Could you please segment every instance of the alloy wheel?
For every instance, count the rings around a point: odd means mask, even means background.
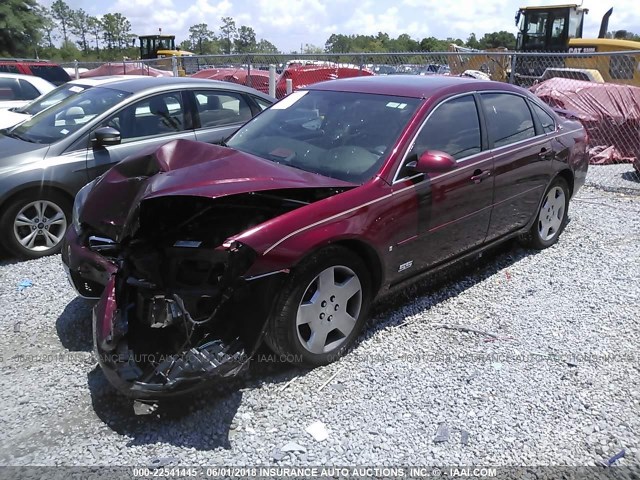
[[[67,219],[61,207],[51,201],[41,200],[29,203],[21,208],[14,220],[13,230],[16,240],[25,248],[35,252],[39,252],[49,250],[57,246],[62,240],[67,228]]]
[[[340,347],[354,329],[362,308],[363,294],[363,288],[359,278],[354,271],[345,266],[332,266],[325,269],[310,282],[306,289],[297,311],[296,326],[299,341],[304,348],[310,352],[316,354],[328,353]]]
[[[538,234],[543,241],[547,241],[551,239],[559,233],[564,217],[566,200],[564,190],[560,187],[555,185],[547,194],[541,207],[538,220]]]

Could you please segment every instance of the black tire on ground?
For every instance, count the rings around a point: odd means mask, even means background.
[[[566,180],[561,177],[556,177],[545,192],[539,209],[536,215],[536,219],[528,233],[527,233],[520,238],[522,244],[527,247],[540,250],[547,248],[555,244],[566,226],[568,219],[569,198],[570,196],[569,189]]]
[[[60,252],[64,231],[71,223],[71,215],[72,203],[70,198],[61,193],[53,191],[34,191],[19,194],[8,201],[3,207],[3,211],[0,217],[0,240],[8,252],[22,259],[34,259]],[[43,215],[48,222],[55,222],[45,226],[45,222],[41,222],[43,227],[43,233],[36,236],[35,240],[31,245],[27,242],[26,246],[20,243],[14,228],[18,214],[27,206],[35,202],[44,202],[45,208]],[[24,239],[32,227],[26,226],[18,226],[18,233]],[[24,212],[28,218],[36,218],[38,210],[34,206]],[[54,219],[56,210],[63,213],[64,221]],[[45,229],[51,232],[51,236],[45,237]],[[60,241],[53,242],[52,237],[59,237]]]
[[[370,273],[363,261],[357,254],[342,246],[329,246],[319,251],[303,261],[293,270],[283,287],[277,299],[273,313],[269,319],[265,339],[266,343],[274,352],[290,362],[307,366],[316,366],[328,364],[336,360],[345,353],[357,338],[366,321],[372,296]],[[324,318],[321,323],[314,317],[314,325],[320,325],[327,331],[326,340],[323,344],[328,351],[319,353],[311,352],[310,347],[312,330],[309,325],[297,325],[298,312],[304,299],[306,306],[313,301],[314,314],[318,313],[318,318]],[[335,321],[345,318],[343,312],[347,312],[355,321],[349,335],[344,335],[337,327],[332,330],[331,317],[333,312],[337,312]],[[324,272],[330,272],[334,279],[333,290],[327,289],[321,293],[319,275]],[[338,290],[354,279],[351,289],[359,282],[360,292],[353,294]],[[348,298],[342,305],[338,304],[341,298]],[[335,342],[335,346],[329,349],[330,344]],[[357,311],[357,315],[352,314]]]

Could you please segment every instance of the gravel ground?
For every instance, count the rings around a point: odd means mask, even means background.
[[[26,262],[0,261],[0,329],[1,465],[225,465],[565,465],[593,465],[625,449],[626,455],[617,465],[640,465],[640,308],[638,304],[640,279],[640,198],[585,188],[572,204],[569,224],[558,245],[538,254],[512,245],[456,274],[455,279],[430,288],[419,286],[379,304],[358,348],[337,363],[310,371],[258,359],[244,378],[213,389],[181,403],[161,407],[153,416],[134,417],[130,402],[115,394],[91,357],[90,303],[76,297],[66,281],[59,256]],[[324,422],[328,439],[317,442],[305,429],[315,421]],[[459,325],[485,332],[494,336],[444,328]],[[32,286],[18,290],[22,280],[31,280]]]
[[[640,194],[640,173],[636,171],[631,163],[623,163],[611,165],[590,165],[589,168],[586,181],[587,185],[611,191],[627,192],[636,194]]]

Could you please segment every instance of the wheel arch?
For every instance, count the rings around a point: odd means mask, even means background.
[[[364,262],[371,275],[372,298],[375,298],[383,283],[383,266],[378,254],[374,248],[365,242],[357,239],[341,239],[329,244],[330,245],[335,245],[342,246],[353,252],[361,258]]]
[[[573,196],[574,190],[574,177],[573,173],[570,169],[566,168],[558,172],[556,176],[554,179],[558,177],[561,177],[566,181],[569,188],[570,198],[574,197]]]
[[[41,184],[32,182],[10,191],[0,202],[0,215],[1,217],[5,208],[11,201],[20,196],[33,192],[40,192],[57,193],[66,197],[72,204],[74,200],[74,195],[64,188],[58,185],[52,184]]]

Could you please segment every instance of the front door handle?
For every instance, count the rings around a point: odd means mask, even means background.
[[[470,178],[470,180],[477,184],[481,182],[483,179],[487,178],[491,175],[491,171],[489,170],[485,170],[483,171],[478,169],[474,171],[474,175]]]

